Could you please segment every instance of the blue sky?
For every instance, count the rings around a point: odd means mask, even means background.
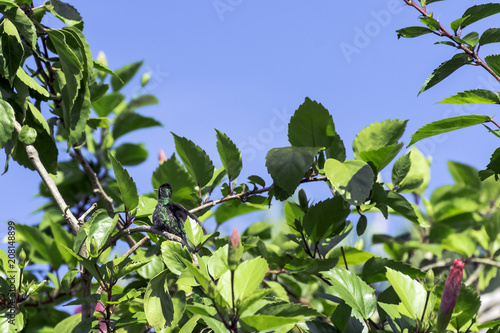
[[[286,124],[296,108],[308,97],[321,103],[332,113],[336,128],[348,149],[348,158],[353,159],[351,146],[356,134],[370,123],[387,119],[409,119],[403,142],[409,143],[411,134],[426,123],[447,117],[473,113],[491,115],[497,111],[493,106],[462,106],[440,105],[435,103],[457,92],[477,88],[498,89],[498,85],[480,68],[467,67],[456,72],[442,83],[417,97],[421,85],[435,68],[454,54],[454,50],[444,45],[432,45],[439,37],[430,35],[414,39],[398,39],[394,30],[419,24],[417,12],[400,0],[331,2],[222,0],[190,2],[186,1],[157,1],[148,5],[131,2],[86,0],[72,3],[81,13],[85,22],[84,33],[95,57],[99,51],[105,51],[110,69],[115,69],[140,59],[145,62],[140,72],[152,72],[152,80],[143,92],[157,95],[161,104],[138,110],[141,114],[159,119],[165,126],[136,132],[120,138],[120,142],[145,142],[150,155],[146,163],[128,168],[141,193],[152,192],[151,175],[158,164],[157,153],[161,147],[169,156],[175,150],[171,132],[190,139],[205,149],[217,166],[221,166],[216,149],[215,127],[227,134],[242,151],[244,167],[240,181],[253,174],[264,176],[269,181],[265,167],[265,155],[270,148],[288,146]],[[420,142],[416,146],[433,160],[430,190],[452,182],[445,162],[452,160],[483,168],[498,145],[497,140],[480,125]],[[30,213],[45,201],[34,197],[38,192],[39,176],[11,161],[8,173],[0,177],[2,212],[1,221],[13,220],[17,223],[39,223],[41,216]],[[472,1],[440,1],[430,6],[444,26],[461,15]],[[498,22],[498,15],[470,26],[480,33]],[[305,187],[310,197],[317,198],[324,194],[325,185],[309,184]],[[482,47],[482,55],[500,53],[498,43]],[[131,82],[124,91],[131,97],[137,92],[138,82]],[[381,175],[389,182],[391,168],[387,167]],[[2,169],[6,159],[2,152],[0,162]],[[50,19],[46,24],[59,24]]]

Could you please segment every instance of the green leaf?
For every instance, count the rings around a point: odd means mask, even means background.
[[[203,239],[203,230],[200,226],[196,220],[192,219],[188,216],[184,224],[187,237],[195,247],[197,247],[202,243]]]
[[[291,118],[288,127],[288,138],[291,145],[295,147],[321,147],[328,148],[331,144],[334,136],[336,135],[335,128],[332,117],[323,105],[306,97],[304,104],[300,105]]]
[[[15,121],[14,110],[10,104],[4,100],[0,99],[0,148],[4,148],[6,144],[11,138],[13,134],[14,130],[14,123]]]
[[[250,296],[258,287],[261,283],[268,269],[268,266],[266,260],[260,257],[259,257],[245,261],[239,265],[234,272],[234,300],[236,305],[238,301]],[[217,288],[223,298],[228,304],[232,304],[231,279],[231,271],[226,271],[221,277],[217,285]]]
[[[54,240],[49,237],[44,233],[43,233],[37,228],[25,225],[16,224],[16,231],[25,238],[23,239],[28,243],[35,249],[46,262],[51,263],[52,266],[57,269],[64,262],[55,243]]]
[[[291,325],[291,329],[295,326],[294,324],[302,320],[296,318],[290,317],[279,317],[271,315],[250,315],[252,316],[247,316],[240,319],[242,321],[249,327],[250,331],[266,331],[271,330],[274,332],[278,332],[278,330],[275,330],[285,325]]]
[[[361,152],[376,151],[384,147],[396,145],[403,134],[408,120],[402,121],[397,119],[393,120],[388,119],[382,122],[375,122],[364,128],[357,134],[353,144],[353,149],[354,155],[357,160],[362,159],[360,155]]]
[[[184,247],[180,243],[168,240],[167,240],[162,243],[161,248],[162,257],[163,261],[169,270],[176,275],[180,275],[186,267],[182,259],[183,258],[188,261],[192,260],[190,252]]]
[[[118,221],[118,213],[114,217],[109,215],[105,209],[98,209],[87,222],[85,222],[89,224],[88,239],[95,239],[99,248],[103,246],[111,235]]]
[[[175,157],[175,154],[172,154],[166,161],[159,165],[153,173],[152,178],[152,184],[153,188],[158,189],[161,185],[165,183],[169,183],[172,187],[173,191],[173,201],[178,202],[178,195],[183,188],[190,189],[191,194],[196,184],[190,176],[185,170],[183,166],[179,163]]]
[[[495,175],[495,180],[497,180],[500,173],[500,148],[497,148],[494,152],[490,158],[490,161],[485,170],[481,170],[478,174],[481,180],[482,181],[483,181],[493,175]]]
[[[219,279],[222,275],[224,273],[229,270],[228,263],[228,246],[227,244],[221,247],[216,251],[213,254],[208,260],[207,266],[207,270],[209,271],[211,276],[215,279]]]
[[[414,279],[421,278],[426,275],[420,270],[415,268],[408,264],[402,262],[396,261],[390,259],[378,257],[373,257],[366,262],[363,268],[361,276],[363,280],[367,283],[372,283],[384,281],[387,281],[386,272],[388,267],[394,270],[405,274],[409,276]]]
[[[325,256],[328,258],[338,258],[337,267],[346,267],[346,260],[348,266],[353,266],[365,263],[367,261],[375,256],[374,254],[366,251],[359,250],[354,247],[347,246],[343,247],[344,253],[342,253],[342,250],[339,246],[333,249]],[[343,260],[345,255],[345,261]]]
[[[326,149],[325,153],[327,158],[333,158],[338,160],[342,162],[344,162],[346,158],[346,152],[344,144],[342,140],[338,134],[335,134],[337,135],[333,136],[332,142],[330,146]]]
[[[472,288],[463,284],[462,284],[457,302],[453,310],[453,315],[450,324],[454,327],[456,331],[466,331],[469,325],[469,321],[475,317],[476,317],[478,312],[481,305],[481,301],[479,296],[477,292]]]
[[[335,187],[336,189],[349,204],[356,206],[360,205],[366,201],[369,196],[372,189],[374,174],[371,167],[366,163],[362,161],[347,161],[343,162],[333,159],[328,159],[325,163],[325,174]]]
[[[151,105],[159,104],[159,100],[153,95],[148,94],[144,95],[138,96],[134,98],[128,103],[128,107],[133,109]]]
[[[157,126],[162,126],[162,124],[153,118],[145,117],[134,112],[130,111],[121,112],[116,118],[115,117],[113,131],[112,133],[115,140],[120,137],[132,131]]]
[[[417,281],[404,274],[387,267],[387,271],[386,276],[412,319],[416,320],[420,320],[424,311],[427,293],[422,285]]]
[[[435,222],[465,213],[469,213],[474,212],[479,209],[480,195],[478,190],[465,184],[458,183],[450,186],[442,186],[434,190],[431,196],[430,201],[433,212],[433,218]]]
[[[485,31],[484,31],[479,40],[479,44],[482,45],[493,43],[499,43],[500,41],[500,28],[490,28]]]
[[[17,6],[11,6],[14,4],[10,3],[5,7],[0,8],[0,12],[4,15],[4,17],[12,22],[21,35],[25,38],[32,49],[35,49],[38,37],[36,29],[33,22],[31,20],[24,12],[24,11]]]
[[[420,21],[429,27],[430,29],[438,31],[441,27],[440,28],[440,23],[436,19],[431,16],[426,16],[424,17],[420,17]]]
[[[345,202],[341,196],[335,196],[334,198],[330,198],[311,206],[304,216],[303,223],[305,232],[311,240],[315,244],[320,240],[324,239],[332,235],[332,233],[338,229],[344,224],[347,217],[350,213],[349,205]]]
[[[109,115],[125,98],[125,96],[118,92],[114,92],[112,93],[103,95],[103,96],[92,103],[92,106],[95,112],[101,117],[105,117]]]
[[[412,135],[411,141],[407,147],[408,147],[421,140],[429,137],[464,128],[479,124],[490,121],[491,117],[482,115],[464,115],[455,117],[447,118],[433,122],[423,126]]]
[[[398,186],[401,182],[407,175],[410,170],[411,164],[410,153],[407,154],[402,156],[394,163],[392,171],[392,181],[394,186]]]
[[[114,91],[118,91],[124,87],[136,74],[142,65],[144,61],[141,61],[126,65],[115,71],[116,75],[120,78],[113,76],[111,79],[111,84]]]
[[[50,224],[50,228],[53,235],[55,244],[65,263],[71,268],[76,267],[76,262],[72,256],[60,245],[62,244],[69,248],[73,247],[74,240],[74,236],[72,235],[57,222],[52,220],[49,214]]]
[[[434,70],[432,74],[428,77],[422,86],[419,94],[427,90],[440,82],[450,75],[459,68],[466,64],[471,63],[472,57],[468,55],[464,54],[457,54],[451,59],[442,63],[439,67]]]
[[[471,7],[466,10],[462,16],[463,17],[468,17],[459,25],[462,29],[469,25],[482,19],[498,13],[500,13],[500,4],[496,3],[491,3],[487,4],[476,5]]]
[[[430,179],[430,161],[424,157],[420,151],[416,148],[413,148],[409,154],[410,161],[411,163],[410,168],[405,177],[400,181],[398,186],[396,189],[397,192],[423,194],[428,186]]]
[[[74,332],[74,330],[82,320],[82,316],[81,313],[77,313],[79,314],[76,314],[66,318],[57,324],[54,328],[55,331],[60,332]]]
[[[1,48],[3,57],[0,59],[1,63],[0,68],[4,77],[9,80],[10,84],[12,85],[24,56],[24,48],[21,41],[21,38],[15,26],[9,19],[3,21],[3,25],[0,27],[1,35]]]
[[[62,2],[58,0],[50,0],[50,4],[46,3],[44,7],[52,13],[56,17],[69,26],[73,26],[76,25],[83,28],[82,18],[80,14],[72,5]]]
[[[463,41],[470,47],[468,48],[474,49],[477,44],[478,44],[479,40],[479,34],[476,32],[471,32],[466,35],[462,37],[462,41]]]
[[[497,93],[489,90],[481,89],[477,89],[475,90],[471,90],[462,92],[447,98],[440,102],[440,104],[500,104],[500,98]]]
[[[412,205],[408,202],[406,198],[400,194],[390,191],[388,191],[387,201],[387,205],[395,211],[410,221],[416,224],[419,224],[418,218]]]
[[[36,130],[26,125],[24,125],[21,130],[18,137],[20,141],[28,145],[32,144],[35,142],[37,135],[37,134]]]
[[[432,32],[434,31],[426,27],[416,26],[410,26],[412,27],[407,27],[396,31],[398,38],[404,37],[405,38],[412,38],[427,34]]]
[[[306,173],[311,167],[314,161],[314,157],[318,154],[321,148],[311,147],[286,147],[282,148],[273,148],[267,153],[266,160],[266,166],[268,171],[276,184],[287,192],[291,194],[293,193],[304,177]]]
[[[144,143],[138,144],[124,143],[117,147],[114,153],[116,159],[120,161],[124,165],[132,166],[133,165],[137,165],[143,163],[147,159],[148,155],[148,151],[144,147]]]
[[[108,153],[118,184],[118,187],[122,196],[124,205],[129,212],[133,210],[138,206],[139,198],[136,185],[132,178],[129,174],[127,170],[123,168],[122,164],[110,153]]]
[[[365,215],[361,215],[359,219],[356,227],[357,235],[359,236],[363,235],[367,227],[367,218]]]
[[[379,172],[387,166],[397,155],[400,151],[403,146],[402,141],[401,143],[388,146],[380,148],[376,150],[368,151],[364,151],[360,152],[359,157],[364,161],[368,163],[373,168],[375,173]]]
[[[450,25],[451,29],[455,32],[459,29],[462,23],[467,19],[468,19],[468,15],[467,17],[463,17],[453,21]]]
[[[169,296],[167,276],[168,271],[166,270],[157,275],[149,281],[144,298],[144,311],[149,324],[153,326],[157,332],[161,332],[164,327],[170,326],[174,316],[174,309],[171,297]]]
[[[107,67],[107,65],[99,60],[99,55],[97,60],[94,60],[93,65],[95,69],[101,72],[112,75],[114,77],[119,81],[122,82],[119,76],[113,71]]]
[[[477,169],[471,166],[457,162],[452,161],[448,161],[448,168],[456,184],[461,184],[472,187],[480,191],[481,186],[481,182],[479,178]]]
[[[314,259],[309,257],[307,258],[295,258],[290,261],[285,265],[285,269],[294,274],[307,274],[316,275],[320,272],[333,268],[338,262],[338,258],[318,259]]]
[[[48,91],[37,82],[29,75],[28,75],[22,67],[19,67],[16,74],[19,79],[30,88],[37,92],[41,95],[45,97],[49,97],[50,95]]]
[[[102,128],[109,129],[109,125],[110,121],[108,118],[102,117],[98,117],[100,118],[89,118],[87,121],[87,125],[93,129]]]
[[[484,60],[491,69],[498,75],[500,75],[500,55],[489,55],[485,57]]]
[[[173,133],[176,150],[188,172],[195,181],[196,184],[201,188],[205,186],[212,178],[214,171],[213,163],[205,151],[191,141],[183,137],[180,137]]]
[[[230,140],[228,136],[216,129],[217,137],[217,149],[223,165],[227,173],[230,182],[236,179],[240,173],[242,168],[242,163],[241,154],[239,150],[234,143]]]
[[[215,213],[215,218],[218,225],[222,224],[226,221],[235,217],[257,211],[266,209],[268,208],[267,204],[260,204],[244,203],[240,201],[236,200],[233,200],[219,204]]]
[[[333,295],[344,300],[346,304],[359,313],[364,319],[368,319],[375,313],[377,304],[375,293],[376,292],[355,274],[343,268],[334,268],[327,272],[323,273],[323,277],[331,282]]]

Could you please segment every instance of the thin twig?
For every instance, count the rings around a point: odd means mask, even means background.
[[[147,235],[145,237],[140,240],[124,254],[124,257],[128,257],[129,256],[134,252],[145,242],[151,238]]]
[[[89,214],[97,207],[97,203],[93,203],[89,209],[84,213],[82,214],[78,220],[80,223],[81,225],[84,221],[85,217]]]

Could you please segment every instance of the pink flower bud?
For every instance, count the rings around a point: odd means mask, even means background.
[[[240,236],[237,228],[235,227],[232,232],[230,238],[231,243],[232,243],[233,248],[237,248],[239,243],[240,243]]]
[[[464,263],[462,260],[456,259],[451,267],[450,272],[446,280],[441,298],[440,309],[444,314],[447,314],[454,309],[460,292],[463,275]]]
[[[167,161],[167,158],[165,152],[164,153],[163,149],[159,149],[159,163],[161,164],[166,161]]]

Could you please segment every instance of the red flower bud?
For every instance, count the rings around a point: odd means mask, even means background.
[[[233,248],[237,248],[239,243],[240,243],[240,236],[237,228],[235,227],[232,232],[230,238],[230,240],[233,246]]]
[[[462,260],[456,259],[451,267],[450,272],[445,283],[443,292],[441,297],[440,310],[445,314],[447,314],[454,309],[460,292],[463,275],[464,263]]]
[[[166,161],[167,161],[167,158],[165,152],[164,153],[163,149],[159,149],[159,163],[161,164]]]

